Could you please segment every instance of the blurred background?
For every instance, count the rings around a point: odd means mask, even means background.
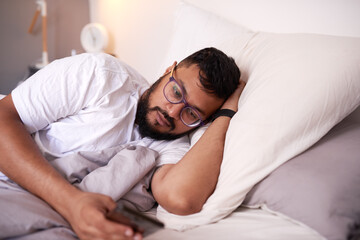
[[[100,23],[105,27],[108,33],[108,44],[104,52],[112,54],[132,66],[151,83],[155,81],[165,71],[164,66],[170,66],[173,61],[182,59],[174,59],[170,62],[166,62],[167,53],[171,45],[173,33],[174,15],[181,0],[16,0],[0,0],[0,94],[7,94],[29,75],[29,67],[42,60],[42,21],[40,15],[35,23],[31,35],[28,31],[33,19],[39,1],[46,1],[47,9],[47,49],[49,62],[64,57],[85,52],[81,44],[80,37],[81,32],[85,25],[92,22]],[[185,0],[191,3],[236,23],[243,25],[253,30],[277,32],[302,32],[321,33],[345,36],[360,36],[360,28],[356,27],[360,20],[360,0],[244,0],[240,1],[226,0]]]
[[[42,25],[41,16],[39,16],[30,35],[28,31],[37,8],[36,0],[0,0],[0,51],[0,94],[9,94],[14,87],[28,75],[28,67],[41,60],[42,55],[42,40],[41,27]],[[50,61],[67,56],[70,56],[72,49],[79,52],[83,52],[80,41],[80,34],[82,27],[90,21],[89,4],[89,0],[47,0],[47,28],[48,56]]]

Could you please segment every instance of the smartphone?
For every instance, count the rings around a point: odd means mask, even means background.
[[[133,209],[128,207],[123,204],[118,204],[116,209],[108,214],[107,217],[109,219],[120,223],[132,227],[135,232],[139,232],[143,234],[144,237],[149,235],[159,230],[164,228],[164,224],[155,218]]]

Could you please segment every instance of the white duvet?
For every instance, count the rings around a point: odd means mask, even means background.
[[[155,166],[155,160],[159,153],[142,146],[135,146],[125,145],[107,149],[99,152],[81,152],[64,157],[49,160],[52,165],[70,182],[85,191],[105,194],[113,198],[114,201],[120,201],[124,204],[142,211],[148,210],[153,206],[155,202],[152,196],[148,191],[152,173]],[[0,180],[0,239],[21,236],[26,236],[26,239],[76,239],[74,234],[66,221],[46,203],[17,185],[10,180]]]

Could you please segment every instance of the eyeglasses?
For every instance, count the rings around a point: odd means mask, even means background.
[[[164,87],[163,92],[164,95],[167,100],[168,101],[173,104],[177,104],[184,103],[185,106],[182,109],[180,113],[180,118],[181,120],[186,126],[191,127],[195,127],[204,125],[204,122],[203,122],[199,113],[195,108],[189,105],[185,99],[183,94],[184,90],[183,89],[175,79],[173,76],[175,66],[174,66],[171,71],[171,75],[168,82]]]

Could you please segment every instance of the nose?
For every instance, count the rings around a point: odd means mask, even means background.
[[[167,111],[170,117],[171,117],[177,120],[180,119],[180,115],[182,108],[183,110],[184,104],[182,103],[177,104],[169,103],[167,107]]]

